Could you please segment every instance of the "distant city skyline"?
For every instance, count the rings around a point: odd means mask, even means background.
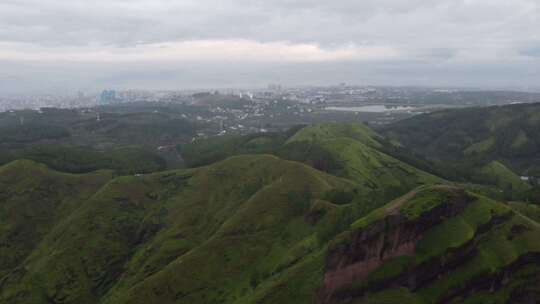
[[[343,82],[359,85],[470,87],[500,89],[540,90],[540,3],[535,0],[439,0],[373,0],[359,1],[347,0],[336,3],[320,0],[285,1],[207,0],[97,0],[93,1],[31,0],[3,0],[0,7],[0,95],[72,92],[80,90],[98,91],[105,88],[178,89],[232,87],[261,87],[273,82],[291,86],[310,85],[326,85]]]

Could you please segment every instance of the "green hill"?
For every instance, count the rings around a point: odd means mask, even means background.
[[[374,132],[373,130],[362,124],[338,124],[329,123],[325,124],[313,125],[300,130],[288,140],[288,143],[297,142],[316,142],[330,140],[343,137],[350,138],[369,146],[374,147],[381,147],[380,139],[382,140],[381,136]]]
[[[370,303],[385,303],[396,300],[430,303],[461,299],[506,299],[520,291],[520,296],[530,295],[530,286],[539,275],[538,242],[539,224],[503,204],[448,186],[423,186],[376,210],[358,207],[370,203],[363,199],[361,185],[351,180],[333,176],[297,162],[283,160],[271,155],[242,155],[200,168],[112,178],[110,170],[81,175],[59,173],[31,161],[18,161],[0,168],[1,199],[0,212],[0,303],[347,303],[351,300]],[[516,204],[516,210],[527,208]]]
[[[195,157],[206,165],[186,169],[116,177],[116,171],[104,170],[83,174],[65,174],[30,160],[19,160],[0,167],[0,303],[122,304],[127,303],[340,303],[527,303],[540,297],[540,228],[536,206],[520,202],[502,203],[478,194],[498,192],[505,188],[524,190],[521,178],[499,161],[489,162],[473,173],[492,179],[493,186],[465,185],[461,188],[418,168],[416,164],[430,168],[430,164],[388,141],[362,124],[324,124],[293,129],[289,132],[212,139],[181,147],[184,157]],[[221,145],[221,153],[213,153]]]
[[[386,201],[397,197],[420,185],[445,182],[442,179],[418,169],[387,154],[385,149],[388,145],[383,138],[364,125],[358,124],[324,124],[304,128],[287,141],[287,145],[294,145],[301,149],[309,148],[316,151],[321,148],[339,166],[328,171],[332,174],[347,178],[357,183],[363,188],[367,198]]]
[[[381,130],[384,135],[430,158],[445,161],[461,161],[465,159],[472,163],[482,162],[486,164],[492,161],[501,161],[509,165],[512,170],[522,175],[540,176],[540,114],[540,103],[533,104],[523,104],[478,108],[468,108],[442,111],[419,115],[390,125]]]
[[[540,103],[535,104],[522,104],[481,108],[470,108],[442,111],[420,115],[386,126],[379,131],[393,142],[398,143],[430,160],[437,175],[456,181],[495,185],[503,190],[506,198],[514,200],[526,200],[539,202],[537,193],[540,186],[536,180],[540,175],[540,132]]]
[[[318,294],[320,302],[327,303],[527,303],[539,298],[540,268],[540,247],[537,241],[540,231],[540,225],[505,205],[456,188],[436,186],[420,188],[353,223],[351,230],[339,236],[329,248],[326,260],[324,283]]]
[[[0,164],[5,164],[18,159],[26,159],[45,164],[50,167],[61,172],[74,173],[85,173],[95,171],[101,169],[109,169],[120,175],[161,171],[165,169],[167,165],[166,161],[154,153],[136,146],[126,147],[104,151],[95,150],[90,147],[77,147],[58,145],[33,145],[26,148],[14,150],[4,150],[0,149]]]
[[[433,183],[442,183],[444,180],[415,167],[425,165],[419,160],[389,143],[385,139],[363,124],[337,124],[329,123],[295,128],[283,133],[267,133],[233,137],[218,137],[188,145],[181,146],[179,149],[187,163],[196,166],[210,163],[233,155],[251,153],[263,153],[272,154],[284,159],[301,162],[319,170],[354,181],[359,185],[359,190],[366,200],[374,201],[373,207],[405,193],[419,185]]]
[[[24,160],[20,160],[0,167],[0,278],[5,278],[7,274],[21,271],[21,265],[48,235],[59,221],[70,216],[73,212],[79,208],[81,203],[90,197],[112,178],[112,173],[108,171],[99,171],[91,174],[81,175],[73,175],[60,173],[52,171],[43,165]]]
[[[497,161],[493,161],[479,169],[476,174],[478,175],[478,179],[487,181],[492,184],[496,185],[502,189],[508,189],[519,192],[525,192],[531,189],[531,185],[524,181],[516,174],[509,169],[501,163]]]
[[[321,242],[332,237],[340,219],[350,213],[347,206],[341,206],[328,201],[336,189],[346,193],[354,193],[356,189],[353,183],[318,171],[302,164],[281,160],[272,155],[234,157],[211,166],[185,171],[173,171],[141,176],[121,177],[110,181],[102,180],[99,188],[84,184],[84,192],[71,187],[73,176],[57,173],[31,162],[16,162],[1,168],[0,179],[10,190],[13,172],[19,172],[29,198],[22,197],[17,193],[3,193],[3,218],[8,219],[0,242],[8,245],[25,241],[33,247],[24,250],[24,255],[3,267],[0,292],[0,302],[13,303],[112,303],[153,301],[158,298],[163,302],[208,303],[237,300],[251,294],[259,284],[295,265],[306,258],[313,258],[321,247]],[[39,204],[34,198],[44,194],[39,187],[46,187],[50,179],[79,195],[75,205],[68,194],[46,194],[51,201],[44,209],[57,204],[61,213],[48,216],[46,226],[32,227],[35,239],[22,235],[12,235],[8,231],[20,231],[19,227],[33,223],[35,219],[29,218],[25,208],[14,208],[10,202],[24,201],[28,207]],[[80,175],[75,180],[95,179],[94,175]],[[14,252],[12,248],[4,248],[5,256]],[[28,180],[37,185],[31,188]],[[46,217],[42,212],[35,217]]]

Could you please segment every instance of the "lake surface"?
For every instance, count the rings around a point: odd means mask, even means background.
[[[325,110],[336,111],[357,112],[380,113],[390,112],[407,111],[417,109],[416,107],[406,106],[397,106],[377,105],[365,105],[367,106],[345,107],[326,107]]]

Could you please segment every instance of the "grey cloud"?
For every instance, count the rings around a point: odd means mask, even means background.
[[[436,59],[447,60],[452,58],[458,55],[459,51],[457,49],[447,48],[432,48],[434,49],[429,49],[420,54],[424,56],[429,59]]]
[[[344,0],[340,1],[308,0],[289,1],[281,0],[270,1],[254,0],[185,0],[181,1],[153,0],[124,1],[120,0],[69,1],[59,0],[23,0],[19,1],[3,1],[0,5],[0,40],[19,40],[47,44],[83,44],[87,43],[118,44],[169,41],[191,39],[224,39],[239,38],[266,41],[287,40],[295,42],[316,42],[322,44],[353,42],[388,43],[405,44],[419,42],[410,40],[416,35],[424,43],[430,40],[456,43],[493,38],[504,39],[514,39],[513,27],[526,23],[533,32],[533,25],[539,25],[535,19],[527,20],[537,7],[536,0],[498,1],[417,0],[368,0],[360,1]],[[520,20],[509,20],[513,17],[520,17]],[[516,24],[506,24],[511,21]],[[472,2],[476,5],[466,4]]]
[[[101,87],[113,83],[119,86],[161,86],[248,85],[277,81],[303,84],[344,81],[354,83],[365,82],[402,84],[425,83],[431,81],[441,84],[498,84],[524,82],[539,83],[538,77],[540,49],[529,41],[540,41],[540,3],[536,0],[343,0],[337,1],[315,0],[42,0],[1,0],[0,5],[0,42],[46,46],[53,49],[96,47],[103,46],[119,48],[141,44],[209,39],[244,39],[262,42],[288,41],[292,43],[311,43],[330,50],[350,45],[359,46],[384,46],[397,50],[402,56],[387,62],[362,63],[351,60],[342,62],[263,64],[232,62],[164,65],[124,64],[97,65],[89,63],[0,61],[3,71],[9,71],[10,78],[0,78],[0,93],[10,90],[49,89],[61,87]]]

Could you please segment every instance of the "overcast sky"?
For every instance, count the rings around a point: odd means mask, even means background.
[[[142,88],[175,89],[199,87],[233,87],[260,86],[273,82],[294,85],[313,85],[346,82],[353,84],[506,87],[540,87],[540,0],[199,0],[0,0],[0,93],[53,92],[60,90],[93,90],[105,88]]]

